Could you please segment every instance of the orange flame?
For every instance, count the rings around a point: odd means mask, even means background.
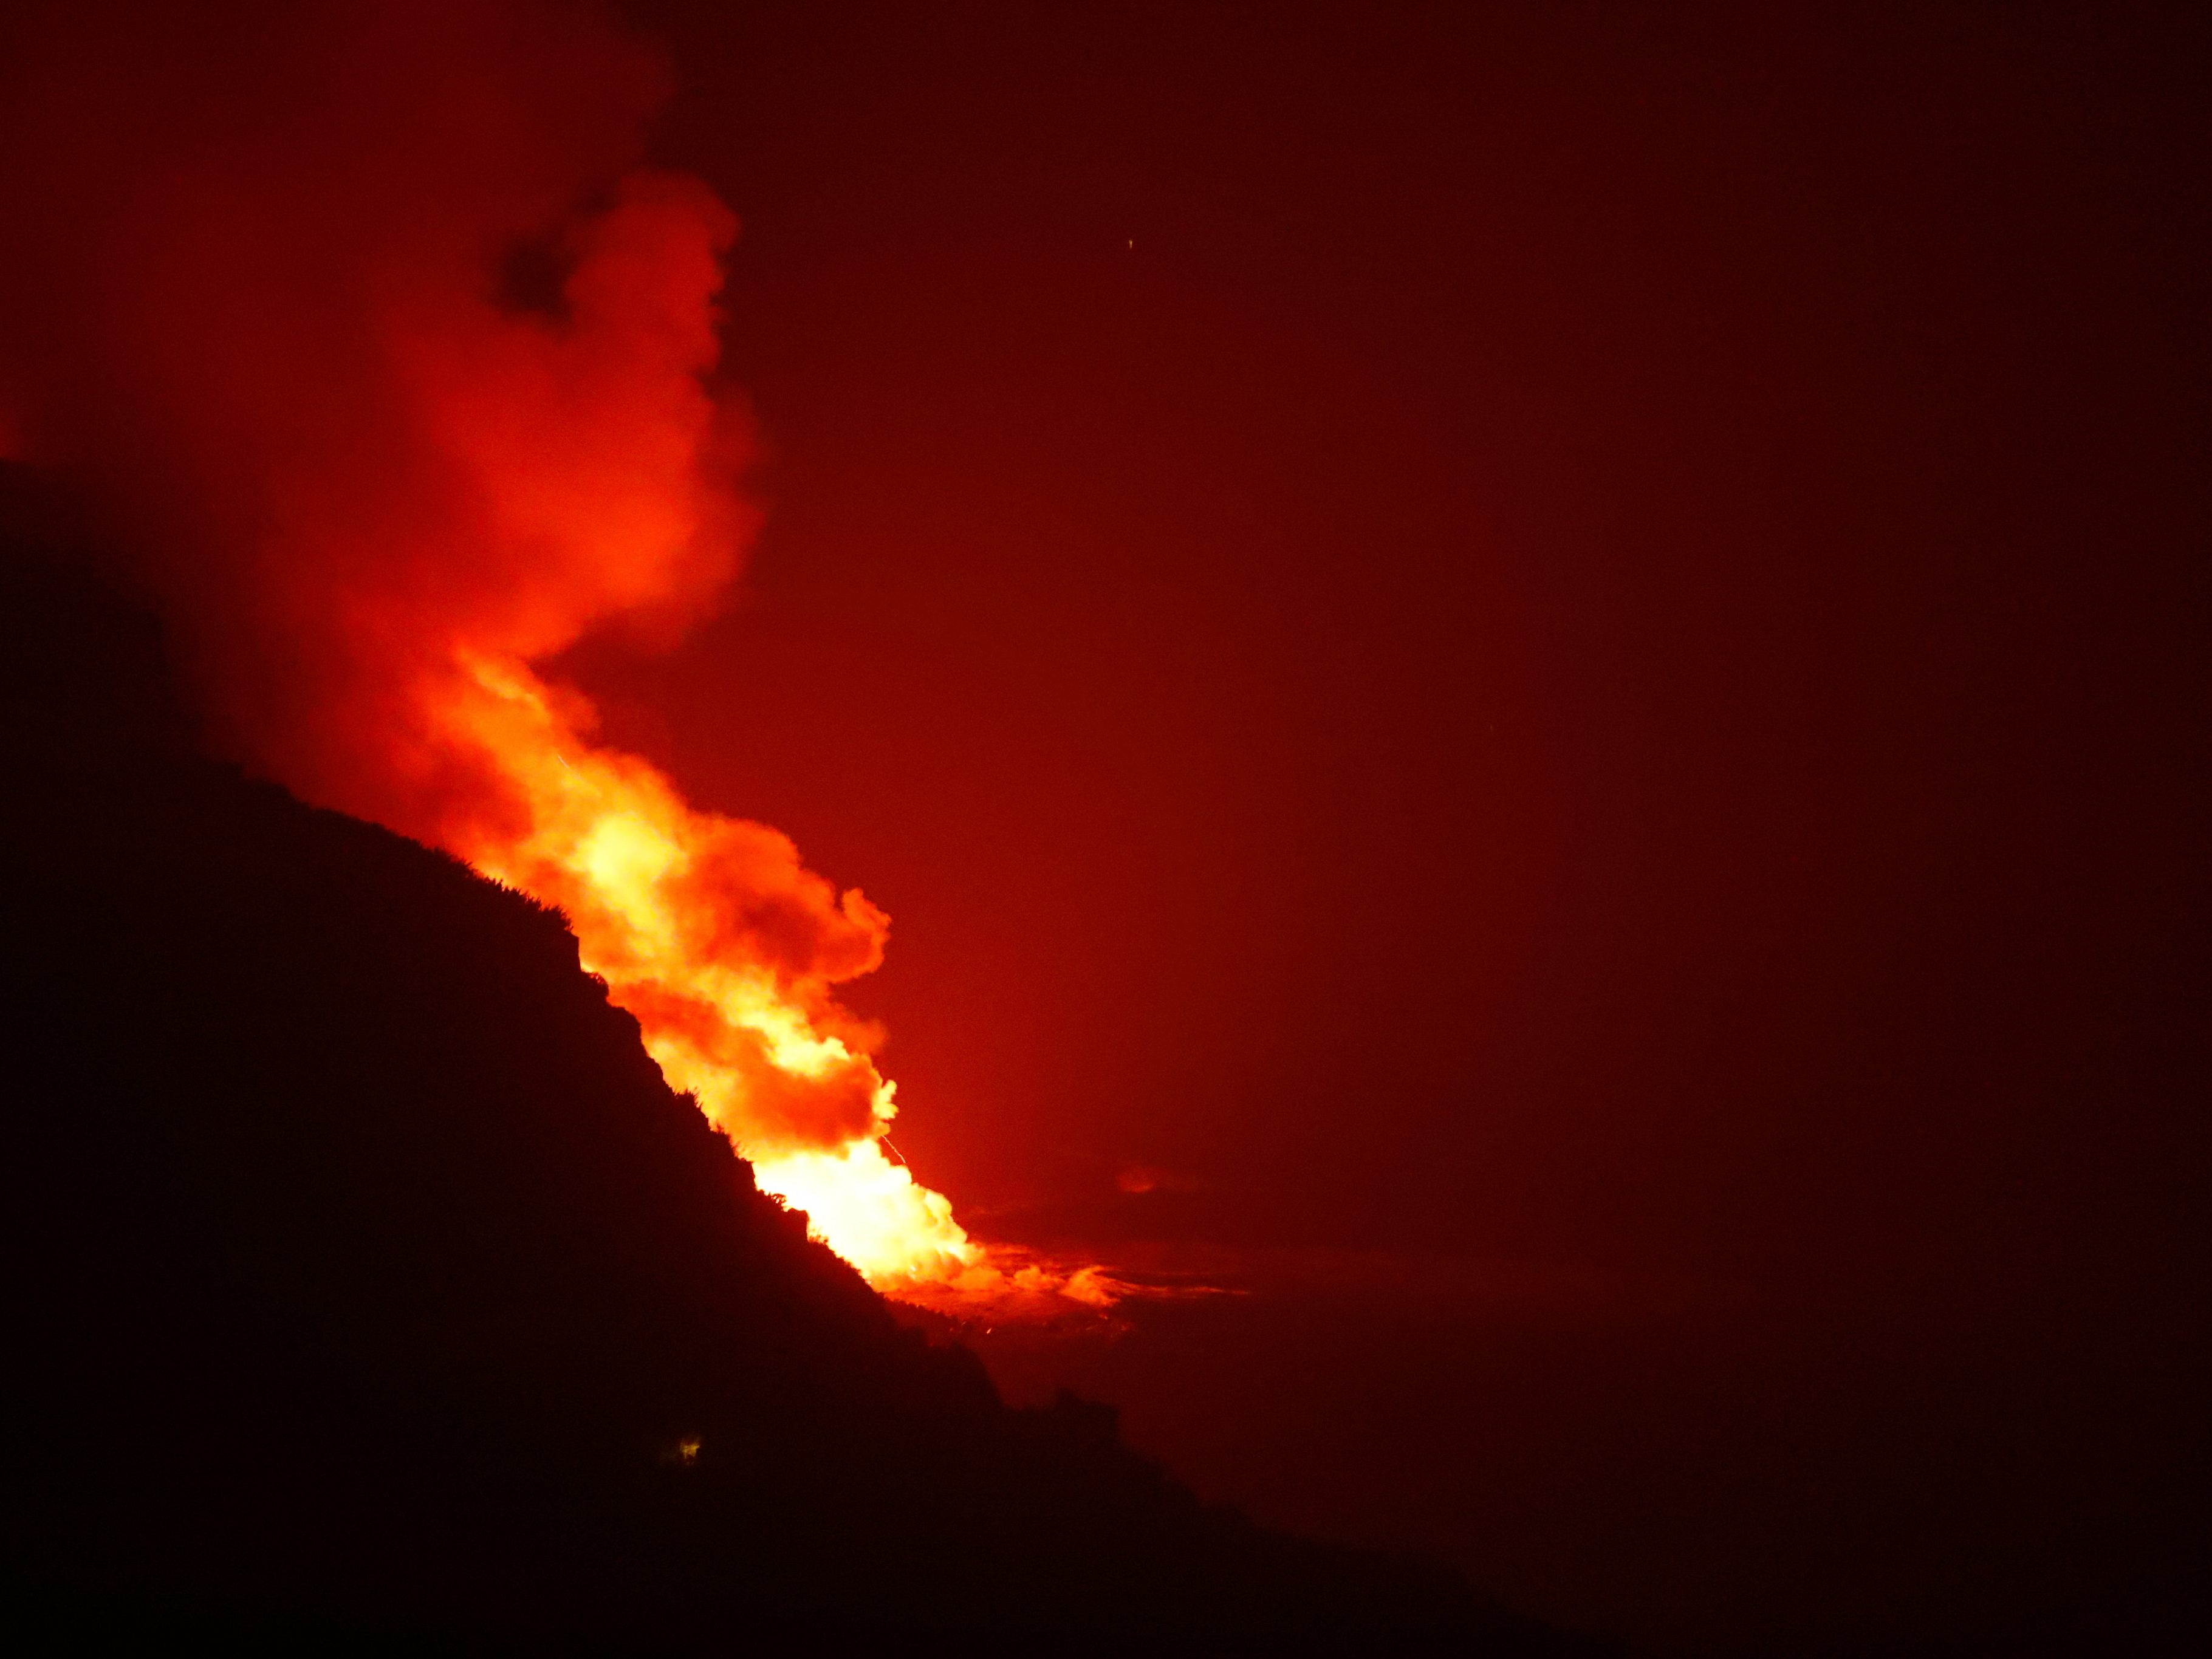
[[[1110,1280],[987,1250],[882,1146],[894,1092],[871,1058],[877,1035],[838,1005],[836,988],[880,963],[888,918],[805,867],[787,837],[760,825],[692,808],[651,765],[595,744],[590,704],[538,668],[594,629],[619,624],[669,638],[727,585],[751,526],[731,482],[749,437],[742,410],[714,390],[723,261],[736,222],[698,180],[627,167],[664,71],[592,9],[364,0],[214,20],[178,6],[157,50],[131,30],[76,26],[60,8],[31,58],[0,69],[0,177],[25,256],[0,274],[0,367],[19,425],[3,434],[10,450],[83,468],[118,507],[223,746],[301,794],[440,847],[564,914],[611,1000],[636,1017],[651,1056],[826,1243],[888,1292],[940,1302],[1108,1302]],[[556,303],[501,304],[493,273],[575,201],[612,201],[568,222],[548,268],[568,268]]]
[[[560,910],[579,939],[581,963],[639,1022],[645,1047],[664,1073],[752,1163],[760,1188],[808,1215],[811,1231],[885,1292],[936,1302],[1014,1304],[1045,1293],[1103,1307],[1116,1288],[1097,1268],[1003,1267],[955,1221],[950,1202],[884,1156],[881,1138],[896,1115],[895,1090],[868,1053],[876,1034],[836,1005],[834,987],[879,965],[890,920],[856,889],[842,892],[804,867],[789,839],[765,826],[693,809],[649,763],[591,743],[592,709],[578,693],[543,681],[515,644],[556,649],[575,635],[577,617],[648,605],[681,589],[702,562],[700,545],[733,518],[710,485],[718,412],[698,381],[714,360],[719,254],[735,225],[700,186],[645,175],[580,240],[581,258],[568,285],[568,321],[506,317],[475,362],[450,339],[427,341],[417,372],[447,454],[471,463],[499,538],[538,550],[542,560],[498,629],[450,634],[439,654],[411,653],[413,757],[449,780],[432,820],[409,824],[488,876]],[[618,444],[592,441],[609,391],[629,429]],[[726,568],[709,549],[703,568]]]
[[[866,1054],[866,1033],[830,1000],[830,984],[877,966],[888,919],[855,889],[840,896],[800,866],[792,843],[771,829],[690,809],[653,767],[581,740],[526,665],[474,659],[459,694],[431,710],[458,746],[475,745],[526,807],[518,834],[471,825],[450,835],[448,847],[484,874],[561,909],[579,939],[582,964],[606,983],[611,1000],[638,1018],[646,1047],[668,1079],[752,1160],[760,1187],[808,1214],[813,1231],[883,1289],[963,1284],[981,1293],[994,1287],[996,1272],[953,1218],[950,1202],[884,1157],[879,1138],[895,1115],[894,1090]],[[795,960],[773,939],[778,925],[816,933],[830,916],[842,931]],[[746,915],[745,909],[794,891],[814,901],[814,915]]]

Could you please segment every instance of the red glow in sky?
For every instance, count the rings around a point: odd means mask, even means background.
[[[125,505],[143,583],[161,595],[225,748],[301,795],[410,834],[562,911],[612,1001],[638,1018],[647,1052],[827,1242],[885,1290],[979,1307],[1112,1301],[1097,1270],[995,1261],[879,1141],[898,1109],[869,1052],[882,1035],[839,1006],[835,988],[879,964],[890,918],[805,867],[786,836],[739,817],[696,812],[652,765],[599,742],[588,701],[537,666],[595,630],[672,639],[719,599],[743,556],[754,516],[737,491],[752,441],[741,399],[706,386],[720,356],[718,294],[737,222],[697,178],[638,167],[639,135],[662,77],[654,56],[586,14],[501,7],[343,8],[217,28],[221,74],[203,40],[176,58],[131,51],[63,20],[33,36],[47,90],[21,113],[15,154],[58,160],[27,193],[47,211],[21,313],[44,337],[15,354],[14,401],[31,459],[82,469]],[[514,291],[531,259],[560,273],[539,295]],[[243,100],[228,95],[223,72],[252,82]]]
[[[2202,1486],[2203,1126],[2204,751],[2201,27],[2159,6],[2035,13],[1902,4],[1816,20],[1768,8],[1573,7],[1515,16],[1414,7],[708,8],[635,6],[674,79],[602,33],[470,37],[465,82],[395,70],[317,118],[343,140],[404,132],[389,172],[284,157],[283,207],[376,279],[428,269],[533,339],[486,296],[485,248],[608,223],[606,185],[637,167],[695,177],[743,217],[708,388],[763,515],[734,606],[703,616],[727,562],[681,565],[667,605],[601,593],[503,647],[591,696],[603,743],[678,781],[708,823],[771,823],[866,904],[789,868],[811,942],[799,1002],[900,1079],[898,1149],[992,1238],[1249,1293],[1150,1304],[1112,1345],[985,1345],[1009,1389],[1080,1382],[1201,1487],[1304,1527],[1443,1552],[1517,1605],[1659,1638],[1784,1643],[1807,1631],[1977,1628],[2168,1583]],[[249,489],[240,453],[330,458],[315,500],[439,520],[452,483],[412,445],[374,341],[297,302],[301,273],[269,251],[241,289],[212,253],[252,217],[219,191],[165,208],[122,162],[166,106],[82,96],[67,147],[11,146],[82,262],[51,279],[145,301],[100,313],[9,283],[18,366],[71,362],[40,431],[168,463],[133,484],[138,521],[193,532],[161,577],[185,612],[255,623],[196,637],[230,741],[313,794],[395,817],[323,780],[333,686],[251,606],[235,526],[299,505]],[[628,429],[625,403],[501,405],[539,485],[570,488],[569,422]],[[205,153],[302,116],[282,80],[239,87]],[[463,596],[499,601],[528,553]]]

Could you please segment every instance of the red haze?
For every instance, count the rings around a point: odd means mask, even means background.
[[[706,179],[746,217],[725,335],[775,448],[749,603],[650,662],[586,638],[566,659],[620,737],[725,810],[767,816],[900,917],[901,945],[865,994],[900,1035],[901,1150],[1025,1237],[1246,1273],[1259,1294],[1159,1304],[1076,1379],[1121,1402],[1138,1443],[1268,1517],[1446,1552],[1516,1603],[1651,1634],[1807,1650],[1895,1630],[1945,1651],[2008,1617],[2047,1635],[2199,1564],[2206,1468],[2206,859],[2203,28],[2158,7],[1390,6],[732,7],[644,0],[685,71],[649,160]],[[419,593],[352,526],[451,532],[452,471],[379,331],[392,249],[477,344],[527,339],[639,150],[659,72],[580,13],[421,9],[375,26],[437,52],[360,52],[366,8],[325,23],[170,20],[86,61],[15,52],[4,159],[22,240],[1,327],[26,441],[99,473],[150,543],[235,746],[283,744],[251,711],[344,709],[257,593],[263,527],[297,518],[261,463],[295,456],[377,594]],[[726,921],[828,980],[872,955],[872,915],[819,889]],[[665,639],[710,572],[676,557],[678,601],[616,622]],[[237,173],[259,196],[169,185]],[[745,854],[802,883],[787,842]]]
[[[732,216],[698,179],[636,166],[664,70],[593,9],[492,3],[50,11],[32,17],[11,62],[4,185],[27,256],[10,275],[0,361],[27,457],[76,468],[114,508],[133,577],[161,598],[221,746],[308,799],[396,827],[558,908],[664,1070],[754,1160],[757,1176],[879,1283],[994,1297],[1011,1284],[878,1139],[897,1109],[869,1053],[881,1033],[840,1008],[835,988],[879,964],[889,918],[804,867],[787,838],[754,822],[694,811],[655,768],[595,743],[590,703],[534,668],[597,629],[669,642],[729,583],[752,527],[734,488],[750,446],[743,405],[713,384]],[[1020,1294],[1104,1299],[1102,1280],[1019,1267]]]

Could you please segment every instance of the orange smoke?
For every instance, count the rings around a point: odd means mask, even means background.
[[[444,3],[125,12],[121,21],[58,9],[17,42],[0,183],[31,258],[13,276],[0,361],[25,453],[79,468],[116,504],[138,577],[162,599],[221,744],[300,793],[441,847],[568,917],[586,966],[639,1022],[647,1050],[819,1236],[886,1291],[921,1297],[1113,1299],[1102,1274],[997,1263],[882,1146],[894,1091],[870,1057],[876,1035],[838,1005],[836,988],[880,963],[889,920],[856,890],[840,893],[772,829],[694,809],[650,764],[594,744],[589,702],[535,666],[609,625],[669,639],[727,584],[752,526],[734,489],[750,433],[741,404],[714,386],[722,264],[737,224],[702,183],[635,167],[642,122],[663,78],[654,61],[591,15],[568,7]],[[502,298],[500,272],[522,246],[565,273],[554,294]]]

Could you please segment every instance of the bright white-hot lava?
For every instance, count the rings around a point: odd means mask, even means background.
[[[318,7],[155,8],[130,32],[57,8],[0,73],[0,172],[21,255],[0,264],[0,420],[14,453],[74,468],[112,508],[222,749],[301,795],[434,844],[564,914],[611,1000],[636,1018],[650,1054],[824,1241],[888,1293],[945,1303],[1109,1301],[1110,1280],[985,1249],[884,1145],[894,1092],[871,1057],[879,1036],[839,1006],[836,988],[880,963],[889,923],[876,906],[806,869],[788,839],[763,825],[692,807],[653,765],[597,743],[590,705],[546,666],[588,634],[616,629],[667,641],[719,602],[748,543],[753,518],[734,484],[751,450],[743,399],[717,382],[723,264],[737,225],[704,184],[635,167],[665,69],[596,9],[483,0],[337,0]],[[530,293],[508,282],[519,249],[553,275]]]
[[[758,824],[693,810],[648,763],[590,744],[561,710],[584,707],[574,696],[556,696],[526,665],[463,656],[460,674],[426,680],[422,719],[457,752],[477,751],[520,812],[453,822],[441,839],[481,872],[562,910],[580,940],[581,964],[606,984],[610,1000],[638,1017],[645,1046],[673,1087],[686,1093],[751,1161],[759,1187],[808,1215],[811,1230],[887,1293],[945,1304],[1008,1304],[1049,1295],[1097,1307],[1112,1303],[1118,1287],[1098,1269],[999,1263],[956,1222],[951,1204],[886,1154],[883,1134],[896,1115],[895,1085],[878,1072],[866,1049],[872,1033],[836,1005],[832,987],[878,963],[889,920],[856,890],[841,893],[803,867],[787,837]]]

